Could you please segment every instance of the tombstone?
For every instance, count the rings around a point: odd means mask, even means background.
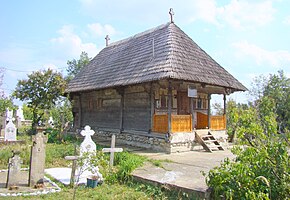
[[[12,119],[9,119],[8,124],[6,124],[4,136],[4,141],[14,141],[18,140],[16,138],[17,129],[15,125],[13,124]]]
[[[103,148],[102,151],[105,152],[110,152],[110,164],[109,162],[110,167],[112,167],[114,162],[114,153],[117,152],[122,152],[123,150],[123,148],[115,148],[115,138],[116,138],[115,134],[112,135],[111,144],[111,148]]]
[[[76,160],[81,157],[86,155],[89,154],[95,154],[96,152],[96,145],[94,141],[92,140],[91,136],[95,134],[94,130],[91,130],[91,127],[87,125],[88,126],[85,126],[84,130],[82,130],[80,134],[83,136],[85,136],[84,141],[81,143],[80,148],[80,156],[78,157],[71,158],[71,160]],[[88,155],[88,156],[87,160],[84,160],[84,162],[82,166],[78,166],[76,174],[77,174],[77,179],[83,179],[93,175],[98,175],[102,180],[102,176],[100,172],[99,171],[98,167],[92,168],[92,166],[90,166],[90,160],[89,156],[91,155]]]
[[[33,144],[31,148],[30,166],[29,173],[29,180],[28,184],[30,187],[34,186],[40,182],[44,179],[45,159],[45,149],[47,140],[47,136],[43,134],[43,129],[39,129],[38,128],[37,133],[32,139]]]
[[[6,112],[6,122],[12,121],[16,120],[13,118],[13,110],[10,111],[7,107]]]
[[[22,121],[26,120],[24,118],[22,107],[20,106],[16,112],[17,126],[18,128],[22,126]]]
[[[16,189],[20,182],[23,178],[20,173],[21,167],[22,162],[20,156],[19,157],[20,152],[11,151],[13,152],[13,155],[10,159],[9,157],[8,168],[8,172],[7,177],[6,188]]]
[[[81,143],[80,148],[80,156],[84,155],[82,154],[86,152],[92,153],[96,151],[96,145],[92,139],[91,136],[95,134],[94,130],[91,130],[91,127],[87,125],[86,125],[84,129],[85,130],[82,130],[80,134],[85,137],[84,141]]]

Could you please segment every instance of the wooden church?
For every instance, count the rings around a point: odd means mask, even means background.
[[[68,85],[67,91],[73,103],[74,127],[79,128],[89,125],[94,129],[98,136],[108,137],[112,134],[117,134],[117,141],[131,145],[149,148],[170,153],[178,151],[186,151],[191,150],[200,143],[206,150],[211,151],[211,147],[203,140],[210,140],[217,134],[226,133],[226,108],[223,116],[211,116],[210,103],[212,94],[222,94],[225,107],[226,96],[237,91],[246,91],[245,87],[214,60],[171,20],[171,22],[154,28],[120,41],[109,44],[107,39],[107,46],[96,55],[87,66],[82,69]]]

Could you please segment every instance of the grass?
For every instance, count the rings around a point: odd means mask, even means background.
[[[76,191],[76,199],[100,199],[104,200],[109,199],[141,199],[139,200],[148,199],[189,199],[187,193],[173,191],[146,183],[134,182],[131,176],[131,172],[138,167],[142,166],[145,161],[149,161],[158,167],[163,167],[162,162],[172,162],[169,160],[157,160],[149,159],[143,156],[136,155],[128,152],[124,152],[115,154],[114,167],[105,177],[105,183],[93,189],[89,189],[85,187],[78,187]],[[65,141],[54,143],[46,143],[46,168],[55,167],[66,167],[72,164],[64,159],[65,156],[74,154],[75,143],[79,144],[78,140],[71,140],[74,142]],[[21,152],[20,156],[23,160],[23,164],[22,167],[29,167],[30,152],[31,144],[32,144],[30,136],[23,135],[18,137],[19,140],[25,140],[27,144],[18,144],[6,146],[0,146],[0,169],[7,169],[8,158],[12,156],[11,150],[17,150]],[[73,188],[66,187],[59,183],[62,188],[62,192],[39,196],[17,197],[5,197],[5,199],[68,199],[72,199],[73,195]],[[103,158],[109,162],[109,154],[105,154]],[[97,150],[101,150],[102,146],[97,146]]]

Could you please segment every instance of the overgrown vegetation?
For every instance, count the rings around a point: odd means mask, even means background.
[[[289,199],[290,195],[290,168],[289,149],[290,145],[289,140],[290,136],[288,119],[289,111],[289,94],[290,84],[289,79],[285,78],[283,72],[278,72],[278,75],[270,75],[270,79],[261,78],[266,82],[253,84],[259,87],[252,90],[252,94],[256,94],[254,102],[249,103],[247,106],[236,105],[233,101],[228,108],[230,116],[229,131],[233,131],[233,135],[237,134],[237,146],[231,151],[236,155],[236,159],[232,161],[226,158],[222,165],[211,170],[207,176],[207,184],[213,189],[212,198],[218,199]]]

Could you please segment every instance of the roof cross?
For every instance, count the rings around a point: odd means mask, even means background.
[[[169,13],[171,21],[171,23],[175,23],[173,21],[173,17],[174,13],[173,8],[170,8]]]
[[[106,41],[106,46],[110,45],[109,44],[109,42],[110,38],[109,35],[106,35],[105,39]]]

